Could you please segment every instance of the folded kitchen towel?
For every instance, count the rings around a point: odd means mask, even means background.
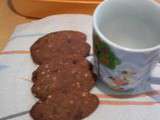
[[[10,38],[10,40],[4,50],[0,52],[0,120],[5,120],[11,118],[11,120],[32,120],[28,113],[32,106],[37,100],[33,96],[30,89],[32,85],[31,78],[32,73],[37,67],[32,61],[29,50],[32,44],[39,38],[48,33],[57,31],[62,30],[77,30],[83,32],[87,35],[87,42],[92,46],[92,16],[80,14],[64,14],[62,15],[57,15],[48,17],[43,19],[20,25],[16,27],[15,31]],[[160,117],[160,86],[157,82],[147,81],[141,85],[136,89],[134,91],[130,91],[126,93],[117,93],[111,90],[100,80],[97,81],[97,86],[91,91],[99,97],[100,103],[99,107],[93,114],[89,116],[86,120],[158,120]],[[154,72],[155,76],[160,74],[160,70]]]

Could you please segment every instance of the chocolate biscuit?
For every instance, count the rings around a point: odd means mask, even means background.
[[[96,96],[93,95],[87,92],[74,91],[74,92],[68,94],[60,93],[55,94],[48,96],[48,98],[44,101],[38,102],[33,106],[31,111],[30,113],[32,117],[36,120],[80,120],[88,116],[93,112],[94,112],[97,107],[99,102]]]
[[[58,32],[54,32],[47,35],[41,38],[32,45],[31,50],[31,55],[34,62],[38,64],[41,64],[47,60],[49,60],[53,58],[61,56],[74,55],[74,54],[79,55],[85,57],[89,55],[90,47],[86,42],[85,43],[86,38],[85,34],[81,33],[82,32],[72,31],[60,31]]]
[[[43,69],[39,69],[37,73],[37,76],[34,84],[32,88],[32,92],[36,95],[35,96],[43,100],[45,100],[50,94],[55,93],[58,91],[65,93],[71,92],[73,90],[78,90],[83,91],[87,90],[88,91],[93,88],[94,84],[95,86],[96,78],[95,76],[90,69],[85,68],[82,66],[78,64],[66,64],[62,66],[64,67],[58,69],[57,70],[55,66],[51,66],[53,65],[53,62],[49,62],[52,64],[43,64]],[[45,68],[46,65],[50,66],[50,68]]]
[[[45,63],[44,63],[37,68],[37,70],[32,73],[32,81],[34,82],[42,80],[41,77],[42,79],[45,75],[46,77],[45,73],[50,73],[50,74],[54,73],[58,71],[60,71],[66,68],[65,66],[67,65],[71,65],[69,66],[71,67],[75,67],[79,66],[84,68],[88,70],[92,70],[92,66],[85,58],[78,55],[69,55],[67,56],[62,56],[56,57],[50,60],[45,61]],[[68,67],[70,67],[68,66],[66,66]]]
[[[97,107],[99,103],[98,98],[94,95],[88,92],[94,87],[96,80],[96,75],[92,72],[92,68],[91,64],[87,61],[85,57],[89,56],[90,46],[86,42],[86,37],[83,33],[75,31],[59,31],[57,32],[51,33],[41,38],[32,45],[31,50],[31,54],[32,58],[35,63],[39,64],[37,70],[32,73],[32,79],[33,83],[32,90],[33,94],[40,100],[31,108],[30,114],[34,120],[80,120],[89,116],[93,112],[94,112]]]
[[[48,99],[45,101],[40,101],[35,104],[30,112],[30,114],[34,120],[80,120],[81,116],[81,114],[79,108],[80,103],[79,102],[76,96],[72,95],[58,94],[53,95],[55,96],[48,96]]]

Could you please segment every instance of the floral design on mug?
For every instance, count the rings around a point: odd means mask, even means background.
[[[121,63],[119,59],[118,59],[110,48],[105,42],[101,41],[97,35],[95,33],[94,38],[94,52],[97,57],[99,61],[107,67],[111,69],[115,69],[117,65],[119,65]]]

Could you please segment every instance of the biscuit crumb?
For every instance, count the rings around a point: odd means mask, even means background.
[[[47,64],[46,63],[45,68],[49,68],[49,65]]]
[[[87,93],[83,92],[82,95],[83,97],[87,96]]]
[[[46,73],[43,71],[40,73],[43,75]]]
[[[37,90],[40,90],[40,87],[37,87]]]
[[[48,73],[46,77],[49,78],[50,76]]]
[[[70,104],[74,104],[74,101],[72,100],[70,100]]]
[[[84,76],[87,78],[89,75],[86,73]]]
[[[52,98],[52,95],[49,95],[48,97],[49,99]]]
[[[52,44],[50,44],[49,43],[48,48],[52,48]]]
[[[81,86],[79,82],[76,82],[77,87],[80,88]]]

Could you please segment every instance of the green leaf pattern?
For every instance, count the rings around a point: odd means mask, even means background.
[[[113,70],[113,69],[117,68],[115,67],[121,63],[120,60],[119,60],[111,49],[106,43],[99,39],[99,38],[95,33],[94,38],[94,53],[95,53],[97,57],[100,62],[101,63],[107,67]]]

